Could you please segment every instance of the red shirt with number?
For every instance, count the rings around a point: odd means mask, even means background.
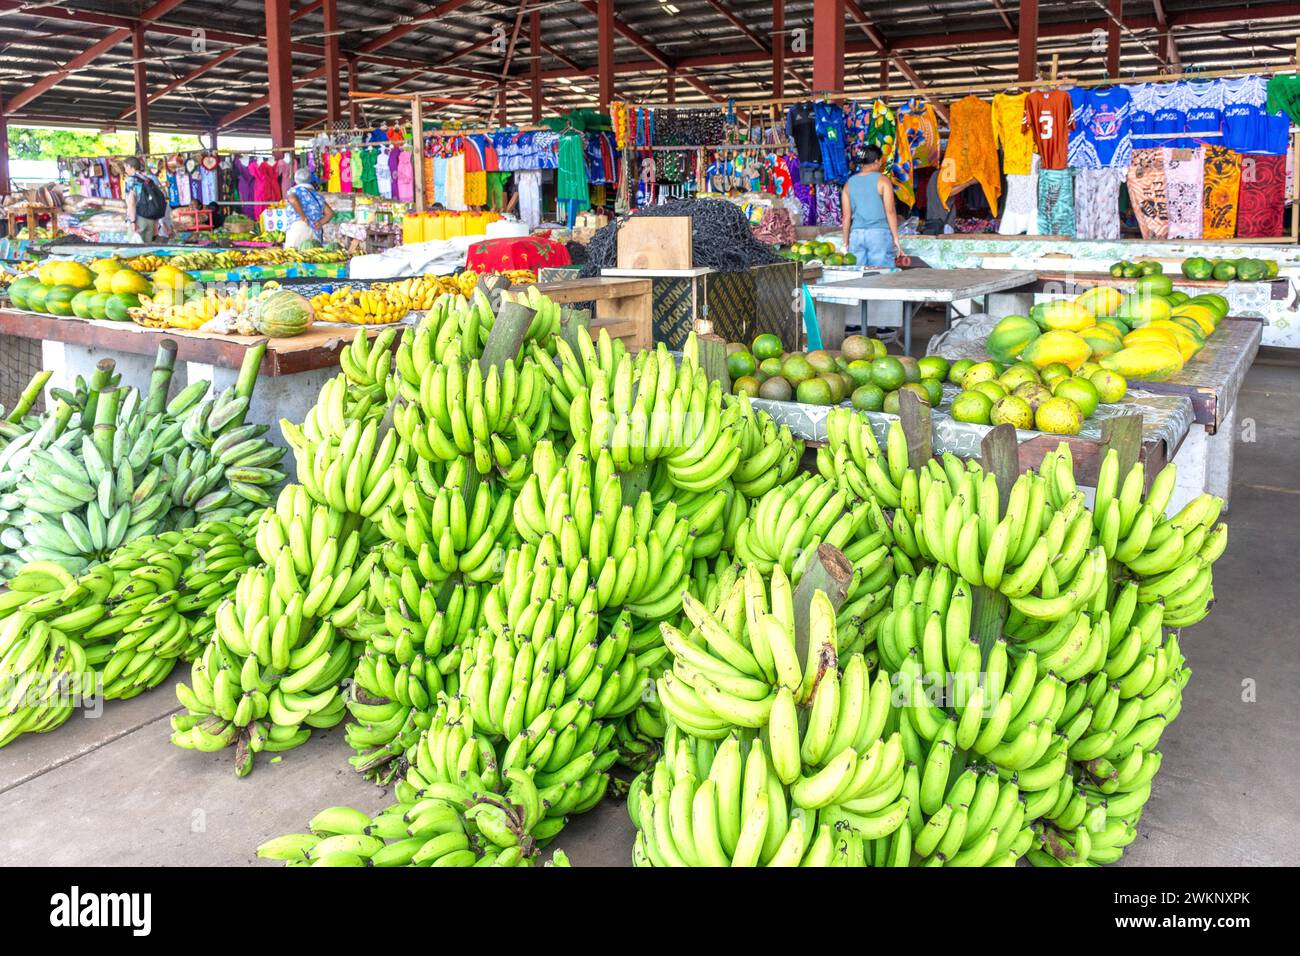
[[[1070,95],[1062,90],[1033,91],[1026,96],[1022,128],[1030,133],[1036,150],[1040,156],[1040,169],[1065,169],[1068,164],[1068,136],[1073,124],[1071,117],[1073,107]]]

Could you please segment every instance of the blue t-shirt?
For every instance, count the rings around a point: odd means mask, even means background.
[[[1239,153],[1248,154],[1285,155],[1287,147],[1289,120],[1283,113],[1271,114],[1267,112],[1266,103],[1267,80],[1261,76],[1252,75],[1234,79],[1221,80],[1223,100],[1223,145]]]
[[[1187,135],[1182,138],[1181,145],[1190,148],[1205,145],[1223,145],[1222,133],[1223,115],[1223,90],[1217,81],[1186,81],[1180,84],[1182,95]]]
[[[1072,116],[1074,128],[1070,135],[1068,165],[1077,168],[1125,167],[1129,165],[1133,146],[1131,124],[1132,100],[1128,90],[1122,87],[1086,90],[1077,88],[1070,90],[1074,110]]]
[[[1148,83],[1133,87],[1131,91],[1131,125],[1134,148],[1173,147],[1182,145],[1183,135],[1186,128],[1186,114],[1180,84],[1160,83]]]

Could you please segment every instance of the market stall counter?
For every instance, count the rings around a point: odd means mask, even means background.
[[[246,351],[263,337],[215,334],[177,329],[149,329],[130,323],[50,316],[0,309],[0,334],[41,341],[42,367],[54,370],[45,388],[74,389],[77,375],[88,378],[99,360],[111,357],[125,384],[147,391],[159,342],[169,338],[177,344],[177,368],[174,380],[179,388],[198,380],[210,380],[217,391],[235,383]],[[352,340],[355,329],[318,325],[295,337],[270,339],[259,373],[271,380],[258,384],[247,420],[275,426],[282,417],[299,422],[316,400],[322,384],[338,372],[338,352]],[[278,444],[285,444],[277,426],[267,435]]]
[[[994,293],[1021,288],[1037,279],[1036,273],[1022,270],[944,269],[920,268],[866,275],[862,278],[818,283],[809,289],[814,300],[838,304],[860,303],[862,311],[862,331],[868,335],[868,328],[901,327],[903,353],[911,355],[911,328],[913,315],[918,305],[925,302],[940,302],[947,306],[947,325],[951,324],[954,303],[987,297]]]

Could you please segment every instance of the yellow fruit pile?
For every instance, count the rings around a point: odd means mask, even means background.
[[[134,271],[142,273],[154,272],[168,262],[168,258],[153,254],[148,254],[134,257],[126,261],[125,266]]]
[[[1164,293],[1142,288],[1128,296],[1107,286],[1092,288],[1072,300],[1057,300],[1035,306],[1029,316],[1007,316],[996,325],[986,344],[990,356],[1004,363],[1020,358],[1040,369],[1059,363],[1073,370],[1086,362],[1094,362],[1126,378],[1160,382],[1178,373],[1200,350],[1228,311],[1227,300],[1216,294],[1202,294],[1193,298],[1172,290],[1167,283]]]
[[[154,297],[140,296],[140,307],[130,309],[129,313],[135,323],[148,328],[169,328],[195,330],[221,313],[228,310],[240,314],[247,312],[250,306],[251,299],[245,288],[232,293],[220,294],[211,290],[202,295],[178,302],[176,296],[165,291]]]

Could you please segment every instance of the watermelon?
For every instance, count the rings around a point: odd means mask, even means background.
[[[140,306],[138,295],[131,293],[119,293],[109,296],[105,305],[105,318],[114,321],[130,321],[131,318],[127,310]]]
[[[30,275],[23,275],[13,280],[8,289],[10,299],[16,309],[28,309],[27,298],[32,288],[40,284],[38,279]]]
[[[297,335],[305,331],[314,321],[314,312],[310,303],[305,297],[291,291],[283,290],[273,292],[260,303],[257,312],[256,325],[261,334],[277,338]]]

